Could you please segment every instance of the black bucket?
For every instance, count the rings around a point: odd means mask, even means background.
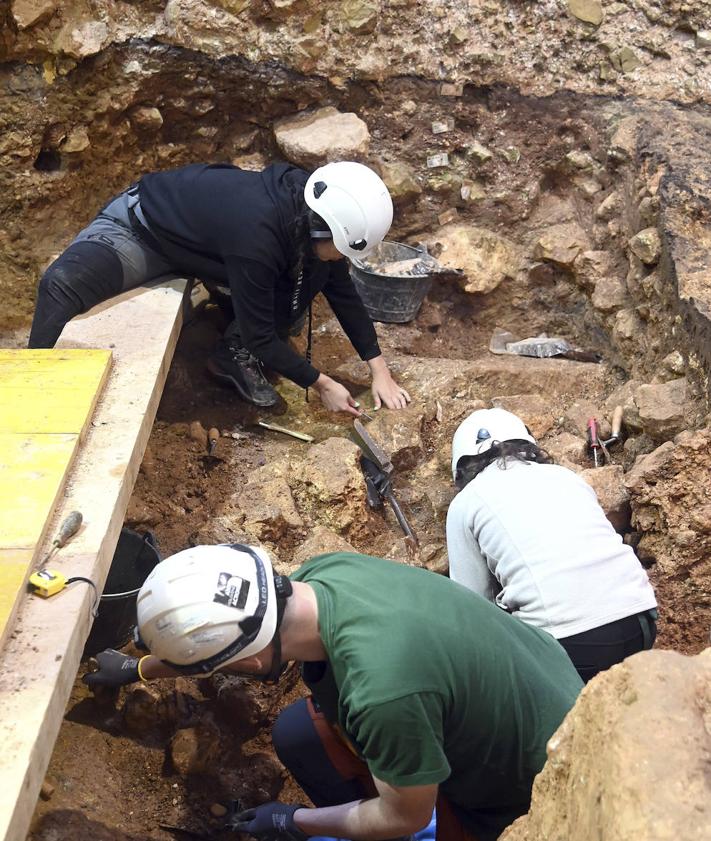
[[[155,538],[151,533],[140,534],[125,527],[121,531],[103,593],[100,600],[99,609],[84,649],[84,656],[91,656],[107,648],[119,648],[130,640],[136,623],[136,596],[146,578],[161,559]]]
[[[375,321],[394,323],[405,323],[415,318],[425,297],[430,289],[432,281],[432,274],[437,273],[438,263],[422,248],[417,248],[400,243],[384,241],[364,260],[351,260],[350,273],[356,288],[371,318]],[[389,275],[376,272],[374,268],[377,264],[393,263],[418,259],[418,274]]]

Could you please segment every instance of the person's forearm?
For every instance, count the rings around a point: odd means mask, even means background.
[[[414,833],[423,827],[414,825],[412,819],[396,812],[387,806],[379,796],[368,800],[355,801],[337,806],[297,810],[294,815],[296,826],[308,835],[352,839],[352,841],[377,841],[384,838],[395,838]]]
[[[179,677],[181,673],[166,664],[158,658],[152,655],[146,655],[140,659],[140,669],[139,673],[141,678],[145,681],[162,678],[170,678]]]
[[[373,377],[377,376],[378,374],[387,373],[389,369],[382,354],[367,361],[370,370]]]

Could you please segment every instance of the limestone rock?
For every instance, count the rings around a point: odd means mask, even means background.
[[[86,126],[75,126],[68,134],[66,138],[60,146],[61,151],[67,153],[77,153],[85,150],[91,145]]]
[[[460,268],[464,270],[463,289],[467,292],[489,293],[505,279],[515,277],[521,265],[521,252],[514,242],[492,231],[467,225],[460,224],[446,226],[438,231],[434,238],[442,244],[443,249],[438,259],[444,265],[451,268]]]
[[[587,443],[585,438],[581,436],[573,434],[567,431],[563,431],[545,442],[544,449],[552,456],[556,463],[563,463],[569,467],[576,466],[586,457],[587,449]]]
[[[370,135],[366,124],[355,113],[343,113],[330,106],[316,111],[287,118],[274,125],[274,133],[277,144],[287,159],[298,165],[308,168],[314,168],[329,161],[358,159],[366,155],[369,147]]]
[[[139,106],[131,111],[130,118],[132,124],[134,128],[146,131],[158,131],[162,126],[164,121],[161,112],[157,107],[147,106]]]
[[[619,122],[613,135],[610,143],[609,154],[614,160],[622,162],[631,161],[635,158],[637,147],[638,123],[637,118],[633,117],[628,117]]]
[[[576,435],[583,436],[587,436],[587,422],[591,417],[595,417],[598,421],[599,435],[604,439],[610,436],[610,425],[601,413],[599,404],[593,401],[584,399],[580,399],[573,402],[567,409],[563,418],[563,428]]]
[[[163,698],[159,689],[154,685],[146,683],[137,683],[127,688],[127,692],[122,711],[123,720],[127,730],[132,734],[143,737],[150,735],[164,723],[164,709]]]
[[[572,150],[565,155],[564,161],[567,169],[572,171],[585,172],[589,173],[593,171],[596,165],[596,162],[590,153],[580,150]]]
[[[674,350],[665,357],[662,361],[662,365],[665,370],[671,374],[679,377],[684,375],[686,369],[685,358],[679,350]]]
[[[610,61],[615,70],[624,74],[630,73],[640,66],[641,61],[633,49],[627,45],[624,45],[610,54]]]
[[[655,440],[660,441],[669,440],[684,428],[684,414],[687,386],[687,380],[683,378],[678,378],[665,383],[657,384],[649,384],[640,386],[635,393],[635,399],[644,431]]]
[[[477,141],[475,141],[466,147],[466,156],[476,161],[481,164],[491,160],[493,156],[493,152],[489,149]]]
[[[536,439],[540,439],[548,433],[555,423],[555,413],[550,400],[538,393],[519,394],[495,397],[491,400],[493,407],[500,407],[515,414],[521,418]]]
[[[631,238],[628,243],[631,251],[643,262],[649,266],[658,262],[661,252],[661,242],[659,234],[656,228],[646,228],[641,231]]]
[[[573,16],[582,21],[598,26],[603,21],[603,15],[602,6],[600,0],[568,0],[568,6],[569,10]]]
[[[342,17],[350,30],[358,34],[365,34],[373,32],[377,26],[379,10],[379,4],[371,0],[344,0],[339,4]]]
[[[531,809],[503,833],[498,841],[630,841],[637,838],[647,841],[702,841],[708,837],[708,804],[711,799],[711,790],[706,770],[711,741],[708,723],[711,717],[711,649],[693,658],[674,652],[660,650],[638,653],[596,677],[585,687],[573,709],[547,744],[548,762],[534,782]]]
[[[321,554],[336,552],[356,552],[355,548],[342,537],[324,526],[317,525],[310,533],[306,541],[299,546],[294,553],[292,567],[294,571],[311,558]]]
[[[290,530],[300,530],[304,523],[296,507],[289,485],[283,477],[270,478],[262,478],[263,471],[257,471],[258,479],[256,474],[236,498],[237,505],[244,515],[244,527],[260,539],[275,543],[285,537]]]
[[[311,447],[307,455],[300,464],[295,465],[291,480],[294,493],[298,494],[304,505],[312,508],[314,517],[339,531],[346,529],[359,519],[366,503],[365,486],[359,459],[361,451],[354,443],[344,437],[333,437]]]
[[[422,188],[416,178],[414,171],[404,162],[382,163],[380,169],[380,174],[389,191],[394,202],[406,203],[413,200],[422,192]]]
[[[600,203],[596,210],[596,218],[604,221],[608,221],[614,217],[618,216],[621,211],[623,202],[620,193],[613,191]]]
[[[412,468],[420,459],[423,453],[423,445],[421,431],[425,415],[422,405],[411,404],[405,412],[384,409],[378,412],[368,427],[368,431],[390,457],[396,468],[404,470]]]
[[[566,223],[559,225],[554,225],[542,234],[534,248],[534,258],[555,263],[566,268],[570,268],[579,254],[589,248],[589,242],[586,232],[576,223]]]
[[[599,311],[605,313],[611,313],[623,308],[627,300],[627,290],[623,279],[616,276],[600,278],[596,284],[591,300],[592,306]]]
[[[195,727],[185,728],[178,731],[171,741],[169,748],[170,758],[173,766],[177,773],[184,777],[193,774],[204,773],[219,756],[221,749],[221,740],[220,733],[217,727],[208,720]]]
[[[626,308],[617,312],[614,320],[612,335],[615,342],[623,347],[632,342],[638,345],[644,333],[644,325],[634,309]]]
[[[589,291],[594,290],[600,281],[606,281],[617,277],[619,272],[616,266],[614,257],[609,251],[584,251],[575,260],[574,267],[575,279],[579,286]]]
[[[606,516],[617,532],[622,533],[629,530],[631,514],[630,497],[624,482],[624,471],[621,465],[605,465],[601,467],[584,470],[580,475],[595,491],[599,502],[604,511]]]
[[[53,15],[57,8],[58,4],[57,0],[13,0],[11,8],[12,16],[19,30],[27,29],[37,24],[47,20]]]
[[[623,429],[638,431],[642,431],[642,423],[639,416],[639,411],[634,398],[635,394],[641,383],[635,380],[629,380],[611,393],[605,402],[610,417],[618,405],[623,406]]]
[[[100,52],[107,42],[109,37],[108,25],[102,21],[86,21],[77,27],[74,23],[68,23],[61,29],[56,38],[54,46],[56,51],[76,59],[82,59]]]

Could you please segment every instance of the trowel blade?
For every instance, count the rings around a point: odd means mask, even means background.
[[[393,466],[389,458],[372,436],[368,433],[360,420],[356,419],[353,424],[353,437],[356,443],[368,458],[375,462],[384,473],[388,474],[392,472]]]

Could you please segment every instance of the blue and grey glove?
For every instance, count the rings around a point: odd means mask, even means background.
[[[261,841],[305,841],[310,837],[296,827],[293,817],[296,811],[305,807],[299,804],[292,805],[274,801],[257,807],[239,812],[230,818],[227,828],[240,832],[248,833]]]

